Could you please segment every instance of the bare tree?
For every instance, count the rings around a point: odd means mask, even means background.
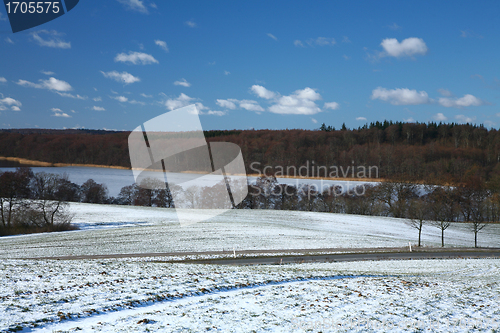
[[[418,196],[418,186],[410,181],[402,181],[385,182],[381,183],[373,190],[377,192],[379,200],[386,204],[387,210],[385,215],[391,215],[397,218],[401,218],[406,216],[408,207],[408,202]]]
[[[455,187],[455,197],[461,212],[464,222],[468,223],[470,228],[474,234],[474,241],[475,247],[478,247],[477,239],[478,237],[478,233],[486,226],[486,222],[489,216],[494,212],[491,199],[491,196],[480,177],[477,173],[475,168],[472,168],[466,176],[466,180],[465,184]]]
[[[487,224],[486,224],[488,212],[487,207],[487,201],[488,195],[486,190],[477,186],[474,191],[472,199],[473,206],[472,213],[472,220],[470,223],[470,228],[474,234],[474,242],[476,249],[478,246],[478,234],[481,230],[485,228]]]
[[[275,185],[276,187],[278,183],[276,178],[273,174],[269,176],[263,175],[257,178],[255,186],[260,189],[259,201],[263,204],[263,208],[266,209],[270,208],[272,201],[272,194],[274,191]]]
[[[138,190],[138,186],[135,184],[134,184],[122,187],[118,195],[117,200],[118,204],[123,205],[131,205],[134,203],[134,199]]]
[[[418,229],[418,246],[421,247],[421,237],[422,231],[425,221],[429,218],[430,214],[429,213],[428,206],[424,200],[420,198],[410,200],[409,209],[409,217],[408,224],[413,228]]]
[[[32,183],[33,197],[36,199],[31,202],[27,208],[39,212],[41,219],[39,220],[35,218],[31,221],[34,223],[37,221],[42,221],[44,226],[52,229],[55,224],[69,224],[71,220],[70,214],[66,210],[69,203],[63,199],[65,197],[60,195],[61,189],[68,181],[66,177],[55,174],[41,172],[34,175]],[[34,213],[32,217],[36,217]]]
[[[15,172],[3,172],[0,176],[0,216],[3,228],[11,228],[15,211],[19,207],[23,205],[30,194],[29,184],[34,173],[28,168],[17,168]]]
[[[457,213],[458,215],[456,202],[454,202],[452,194],[450,188],[444,187],[436,187],[427,197],[427,202],[429,206],[429,209],[434,226],[435,226],[441,230],[441,244],[443,248],[445,244],[444,239],[444,234],[446,229],[450,227],[452,222],[456,221]]]
[[[105,203],[107,199],[108,191],[106,185],[96,183],[92,178],[83,183],[81,187],[82,190],[83,202],[90,203],[96,203],[100,204]]]

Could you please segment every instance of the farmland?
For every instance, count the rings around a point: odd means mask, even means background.
[[[69,232],[12,236],[0,238],[0,258],[10,259],[105,254],[220,251],[259,250],[346,248],[406,247],[417,240],[418,232],[406,224],[404,219],[310,212],[262,210],[231,210],[206,221],[182,226],[177,223],[174,209],[148,207],[140,207],[71,203],[69,211],[74,215],[73,221],[82,230]],[[452,225],[446,232],[446,246],[463,247],[472,247],[474,243],[473,234],[466,224],[457,223]],[[485,247],[497,247],[500,230],[500,225],[489,225],[479,236],[479,245]],[[424,246],[440,246],[440,229],[427,224],[423,230],[422,239]],[[203,210],[191,210],[194,219],[203,214]]]
[[[458,332],[492,331],[498,328],[500,289],[498,278],[500,262],[492,259],[466,260],[375,261],[349,263],[300,264],[276,266],[231,266],[172,264],[132,259],[110,259],[104,260],[70,261],[39,260],[35,261],[3,260],[2,265],[0,306],[2,314],[1,329],[25,328],[25,331],[58,332],[64,331],[141,332],[161,330],[175,332],[193,331],[236,332],[244,326],[246,331],[304,332],[309,331],[417,331],[433,331],[440,330]]]
[[[237,257],[245,256],[242,250],[266,250],[287,251],[295,249],[404,247],[416,239],[416,232],[403,219],[324,213],[264,210],[231,210],[209,220],[182,226],[177,223],[174,209],[71,203],[69,209],[79,230],[75,231],[1,237],[0,242],[0,331],[16,330],[40,332],[99,331],[105,332],[190,331],[238,332],[243,326],[245,331],[305,332],[310,331],[388,331],[402,332],[449,330],[459,332],[492,331],[498,328],[500,289],[499,283],[500,263],[498,259],[402,260],[248,266],[201,265],[165,262],[174,259],[215,257],[211,255],[73,260],[51,260],[38,258],[85,255],[175,252],[234,251]],[[473,245],[473,235],[465,224],[455,224],[446,231],[447,247],[466,247]],[[500,227],[491,224],[480,235],[480,245],[490,247],[497,246]],[[436,228],[426,224],[422,237],[425,247],[440,246],[440,231]],[[203,211],[190,211],[194,218]]]

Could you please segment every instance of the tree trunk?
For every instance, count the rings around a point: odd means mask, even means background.
[[[442,241],[442,247],[444,247],[444,229],[442,228],[441,227],[442,231],[441,239]]]
[[[421,244],[421,239],[422,225],[420,225],[419,232],[418,245],[420,248]]]
[[[475,248],[479,247],[477,245],[477,237],[478,231],[476,230],[474,231],[475,235]]]

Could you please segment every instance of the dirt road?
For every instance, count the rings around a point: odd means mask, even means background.
[[[472,258],[500,258],[500,248],[415,248],[410,252],[409,248],[377,248],[343,249],[299,249],[265,250],[219,251],[197,252],[146,253],[116,254],[54,257],[26,258],[31,259],[74,260],[120,258],[154,258],[158,261],[165,262],[175,262],[205,264],[241,265],[283,264],[313,262],[329,262],[375,260],[402,260],[425,259]],[[216,256],[216,258],[203,259],[192,259],[199,256]]]

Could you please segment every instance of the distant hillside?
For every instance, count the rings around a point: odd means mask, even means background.
[[[500,177],[500,132],[495,129],[488,130],[482,126],[469,125],[425,123],[394,123],[385,121],[373,123],[356,129],[337,129],[323,124],[319,130],[251,130],[209,131],[205,133],[208,141],[223,141],[236,143],[241,147],[248,174],[263,170],[265,166],[276,167],[265,170],[271,173],[278,171],[281,165],[285,174],[287,167],[291,173],[303,166],[301,175],[324,176],[326,168],[328,176],[337,167],[359,167],[377,167],[379,178],[392,179],[399,178],[436,183],[460,183],[469,172],[478,175],[485,181],[497,182]],[[53,163],[85,164],[130,167],[127,143],[128,132],[116,132],[97,130],[66,130],[16,129],[0,131],[0,156],[16,157]]]

